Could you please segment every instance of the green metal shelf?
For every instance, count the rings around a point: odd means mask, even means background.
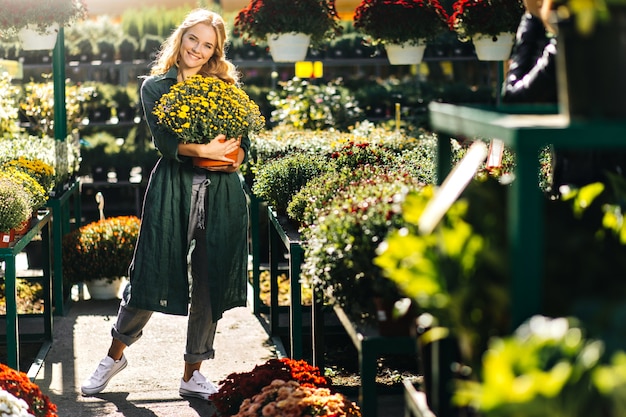
[[[626,148],[626,122],[608,120],[572,121],[563,114],[549,113],[550,109],[543,106],[537,107],[534,115],[532,107],[505,107],[489,109],[432,102],[429,106],[431,127],[439,134],[439,155],[440,179],[444,178],[450,168],[450,156],[449,139],[462,137],[471,140],[478,138],[496,138],[501,140],[516,154],[515,179],[511,185],[507,211],[507,229],[511,263],[512,327],[516,327],[532,315],[539,313],[542,301],[544,215],[542,209],[544,197],[538,186],[539,150],[550,144],[556,148],[579,149],[612,149]]]
[[[6,313],[5,319],[6,325],[7,365],[14,369],[19,370],[20,344],[19,317],[25,317],[17,312],[16,257],[33,239],[41,233],[43,246],[44,259],[43,272],[43,299],[44,303],[43,324],[44,332],[35,336],[37,340],[48,342],[52,342],[52,329],[53,325],[52,312],[52,278],[50,264],[51,243],[50,232],[52,213],[47,210],[44,214],[40,215],[25,235],[20,238],[10,247],[0,249],[0,258],[5,264],[5,273],[4,277],[5,285]],[[29,334],[27,338],[31,340],[34,336]],[[49,343],[44,343],[44,346],[49,346]],[[36,315],[28,315],[29,318]]]

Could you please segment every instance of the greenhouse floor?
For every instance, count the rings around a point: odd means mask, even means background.
[[[125,351],[130,365],[113,379],[102,393],[91,397],[81,396],[80,384],[95,368],[108,349],[111,325],[117,313],[118,300],[102,301],[81,299],[72,303],[66,316],[55,318],[53,343],[34,380],[57,406],[59,416],[160,417],[212,417],[216,411],[209,402],[197,399],[181,398],[178,394],[179,381],[182,374],[182,353],[184,349],[186,326],[186,317],[155,313],[145,330],[143,338]],[[248,308],[240,307],[228,311],[219,323],[215,342],[216,358],[203,364],[202,373],[216,383],[232,372],[248,372],[255,366],[271,358],[284,355],[282,345],[273,341],[261,319]],[[404,417],[404,406],[402,393],[379,395],[378,417]]]

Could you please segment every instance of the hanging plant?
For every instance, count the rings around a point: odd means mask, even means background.
[[[426,40],[430,40],[442,33],[448,31],[447,22],[448,16],[438,0],[363,0],[356,9],[353,19],[355,29],[365,35],[368,43],[373,45],[382,44],[418,44]]]
[[[53,23],[57,23],[60,26],[65,26],[73,23],[78,20],[86,18],[87,14],[87,7],[84,0],[4,0],[2,3],[2,12],[0,15],[0,35],[12,35],[17,33],[21,29],[29,25],[36,27],[38,32],[45,33],[48,26]]]
[[[334,0],[251,0],[247,6],[238,12],[234,24],[234,33],[243,37],[245,41],[252,43],[265,43],[269,34],[302,33],[311,35],[311,46],[318,47],[342,32]]]

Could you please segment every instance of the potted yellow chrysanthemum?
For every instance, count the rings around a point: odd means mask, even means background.
[[[163,126],[176,135],[182,143],[203,143],[223,133],[228,138],[241,138],[262,130],[265,122],[258,106],[243,90],[235,85],[227,83],[217,78],[195,75],[182,82],[175,84],[168,93],[164,94],[155,105],[154,112],[159,124]],[[223,165],[223,161],[209,161],[205,163],[210,166]],[[194,159],[194,163],[200,165],[200,161]]]

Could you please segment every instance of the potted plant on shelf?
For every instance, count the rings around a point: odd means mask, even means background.
[[[14,237],[14,228],[18,227],[23,222],[28,219],[31,214],[31,208],[28,194],[21,184],[9,178],[0,176],[0,248],[8,247],[13,241]]]
[[[134,216],[119,216],[92,222],[63,236],[63,276],[70,283],[85,282],[92,299],[109,299],[117,297],[123,277],[127,276],[129,266],[133,256],[135,244],[139,233],[140,220]]]
[[[453,12],[449,19],[449,27],[457,33],[458,39],[464,42],[472,40],[479,60],[494,61],[500,61],[508,59],[513,45],[515,33],[525,9],[522,0],[456,0],[453,4]]]
[[[245,41],[252,43],[267,43],[274,61],[281,62],[292,62],[304,60],[309,45],[315,48],[320,48],[325,41],[332,39],[341,32],[341,28],[334,0],[250,0],[248,6],[240,10],[235,18],[234,27],[234,33],[243,37]]]
[[[86,17],[87,9],[85,0],[3,0],[3,11],[0,17],[0,36],[4,37],[13,35],[17,35],[20,40],[24,50],[52,49],[55,44],[59,27],[65,26]]]
[[[374,45],[382,44],[385,48],[391,64],[417,64],[422,60],[427,41],[432,40],[440,34],[448,30],[447,23],[448,16],[438,0],[362,0],[356,9],[353,19],[354,28],[365,35],[367,43]]]

